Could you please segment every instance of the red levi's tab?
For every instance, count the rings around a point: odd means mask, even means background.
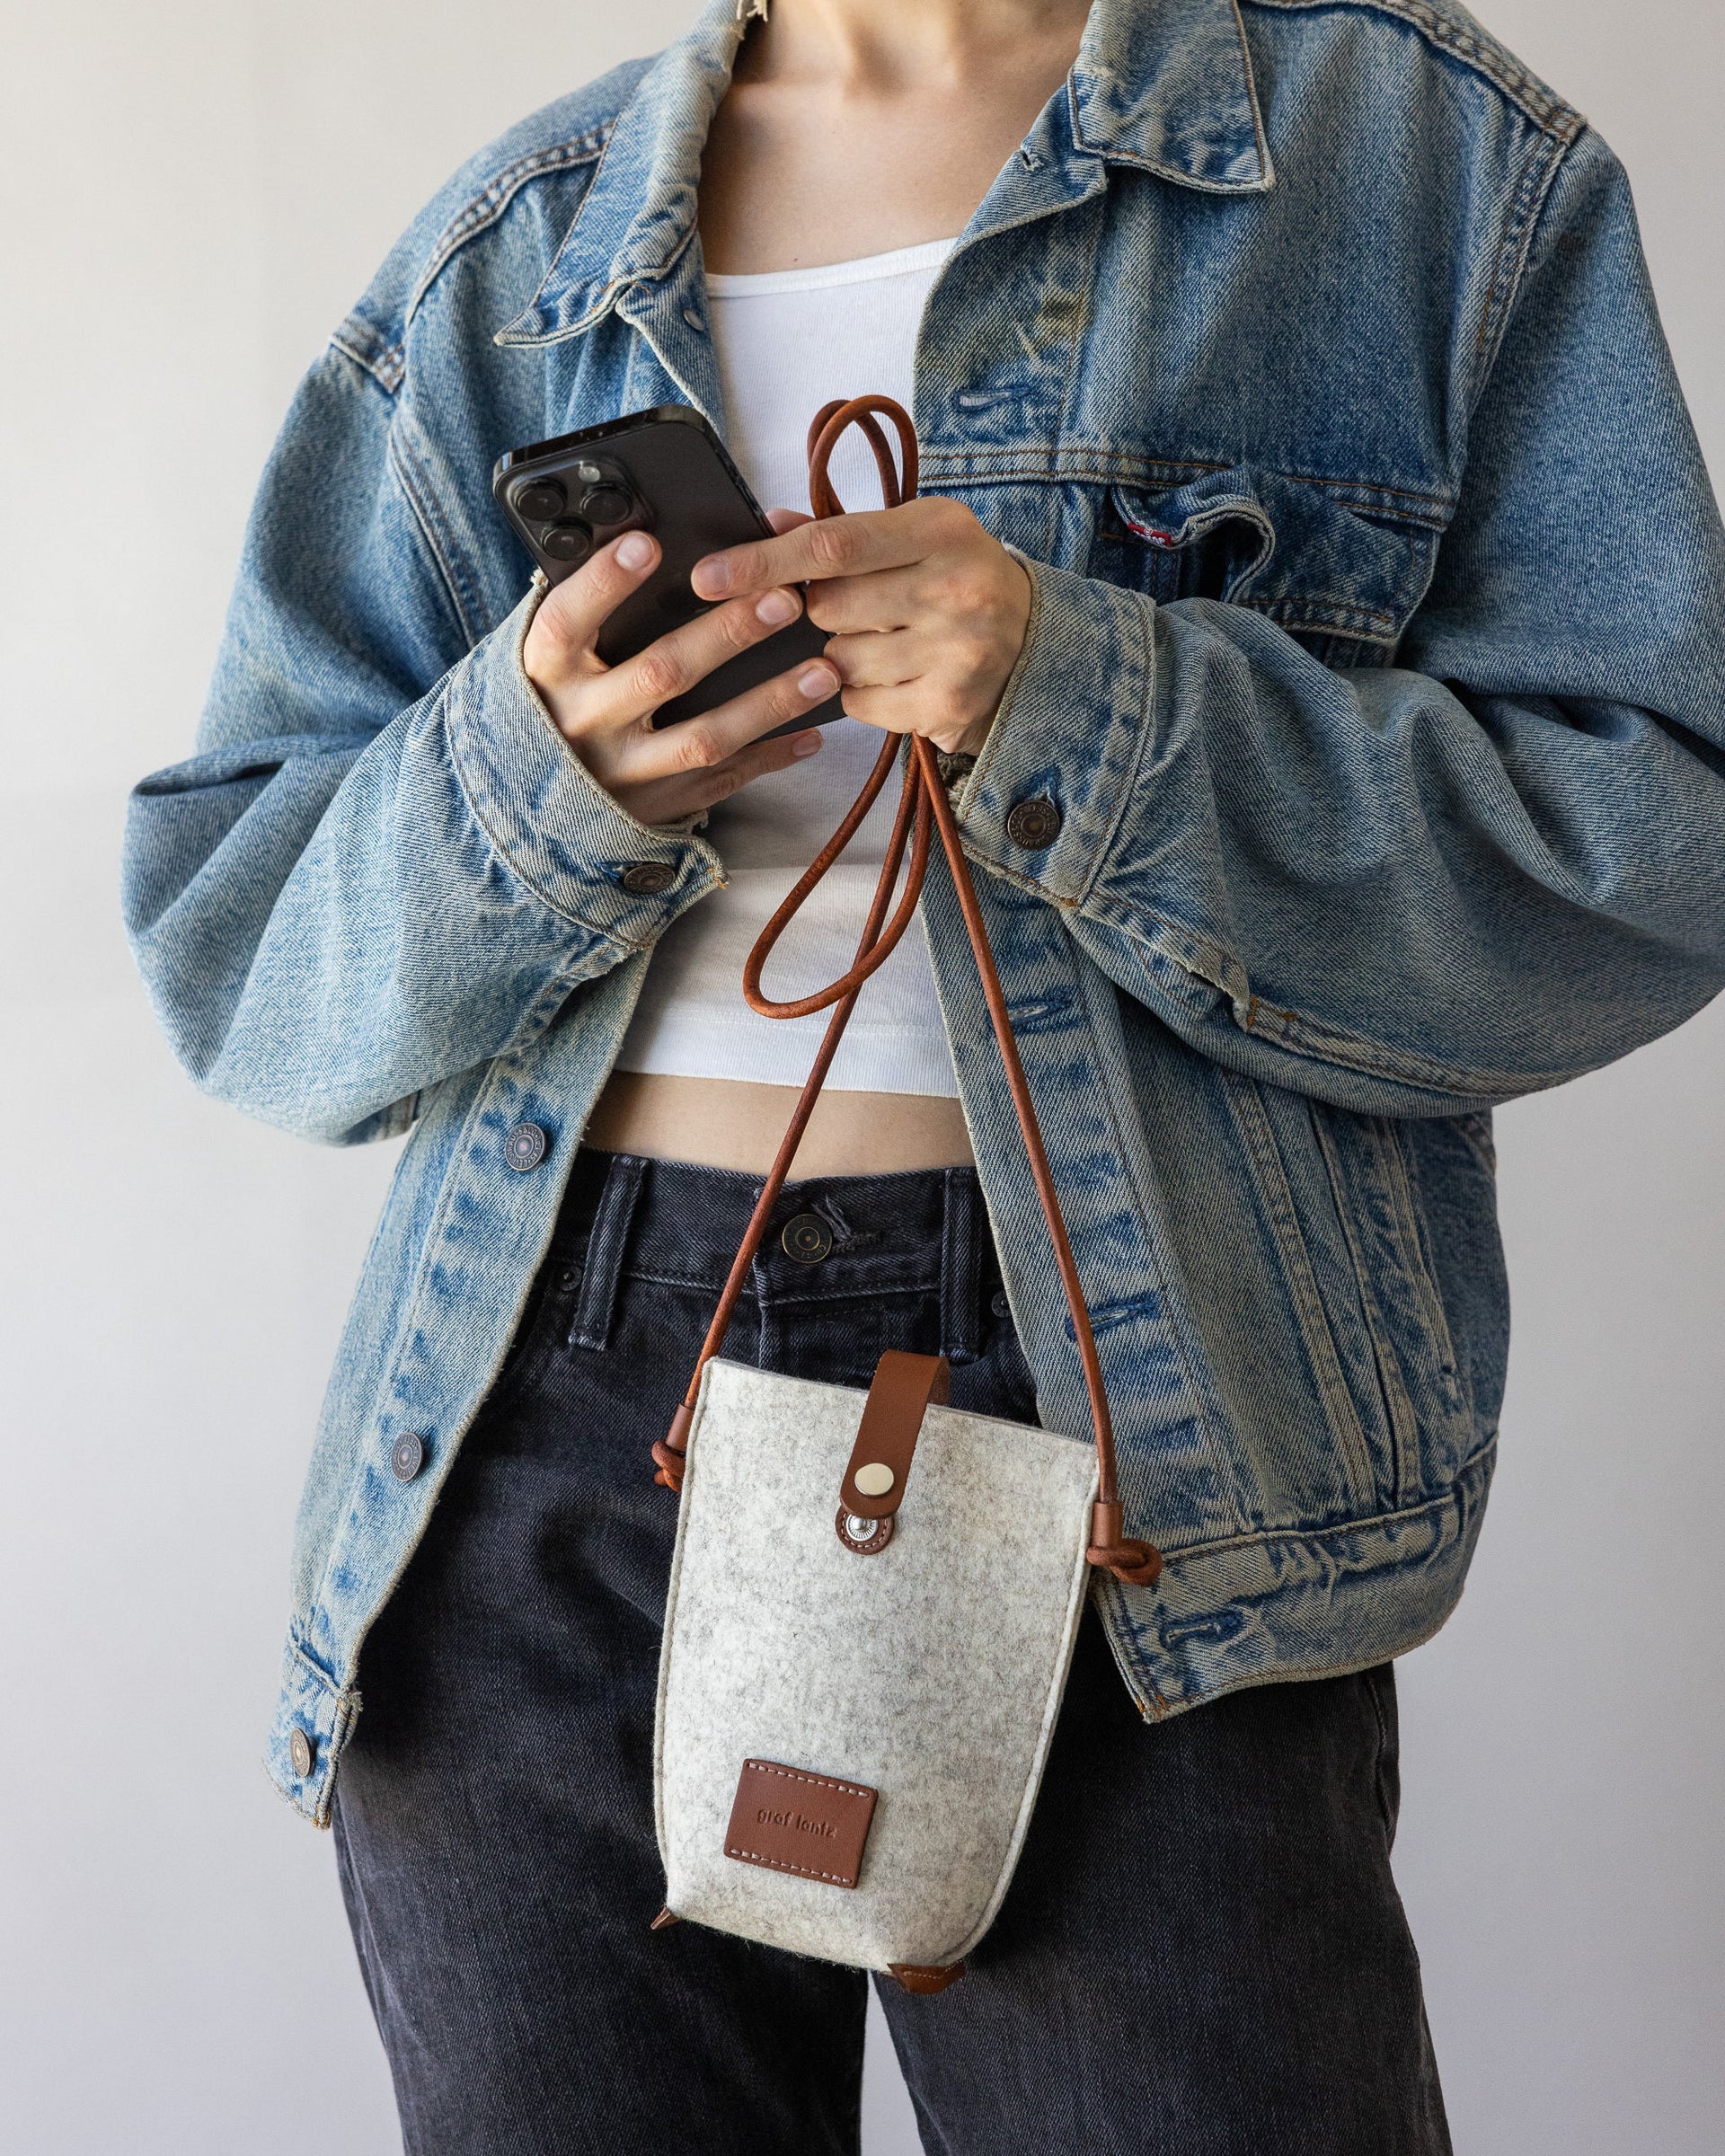
[[[725,1853],[732,1859],[842,1887],[855,1887],[878,1794],[866,1786],[811,1773],[765,1760],[749,1759],[744,1763],[725,1842]]]

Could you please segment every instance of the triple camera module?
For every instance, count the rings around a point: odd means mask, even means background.
[[[625,525],[641,522],[633,497],[619,474],[595,463],[581,462],[564,477],[526,476],[508,492],[510,506],[524,521],[536,527],[535,537],[540,550],[549,559],[575,567]],[[571,504],[571,490],[579,498]]]

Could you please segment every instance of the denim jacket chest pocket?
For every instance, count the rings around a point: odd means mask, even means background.
[[[1090,574],[1168,604],[1204,597],[1247,606],[1276,622],[1323,663],[1338,669],[1387,665],[1430,580],[1444,519],[1441,504],[1411,495],[1395,512],[1365,505],[1392,499],[1388,490],[1360,486],[1358,507],[1331,486],[1244,465],[1205,473],[1172,490],[1119,485],[1109,489],[1100,507],[1089,564]]]

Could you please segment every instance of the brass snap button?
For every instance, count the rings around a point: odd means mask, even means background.
[[[781,1233],[781,1244],[786,1255],[804,1265],[818,1264],[829,1255],[834,1246],[833,1233],[827,1222],[815,1213],[801,1213],[788,1221]]]
[[[871,1462],[859,1467],[853,1477],[854,1485],[858,1493],[865,1497],[879,1498],[886,1496],[893,1488],[896,1479],[893,1470],[884,1462]]]
[[[1044,850],[1052,844],[1061,829],[1063,818],[1057,805],[1048,797],[1039,796],[1022,800],[1013,806],[1007,816],[1005,827],[1008,837],[1016,846],[1031,851]]]

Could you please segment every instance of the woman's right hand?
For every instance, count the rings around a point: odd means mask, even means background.
[[[824,659],[806,659],[794,668],[694,719],[655,731],[651,714],[739,651],[785,627],[802,609],[797,593],[782,588],[719,605],[613,668],[601,662],[594,647],[601,625],[621,601],[646,579],[660,558],[658,543],[647,534],[632,531],[606,547],[545,596],[530,626],[522,652],[525,669],[558,727],[597,782],[642,825],[670,825],[699,814],[751,781],[817,752],[821,744],[818,729],[764,740],[760,738],[831,698],[840,686],[836,671]]]

